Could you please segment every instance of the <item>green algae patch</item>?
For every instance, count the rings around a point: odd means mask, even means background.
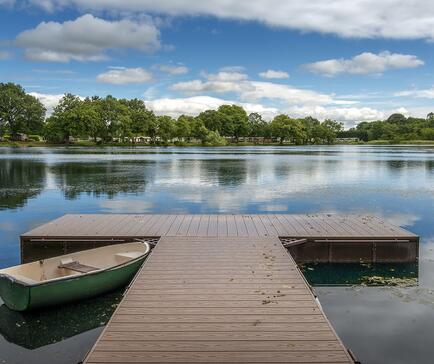
[[[377,276],[363,276],[361,282],[362,280],[361,284],[371,286],[387,286],[404,287],[408,287],[417,286],[418,282],[417,278],[413,277],[409,278],[399,278],[395,277]]]

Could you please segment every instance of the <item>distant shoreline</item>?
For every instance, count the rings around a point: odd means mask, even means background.
[[[434,141],[430,140],[397,141],[377,140],[366,142],[339,142],[332,144],[303,144],[299,145],[288,143],[281,144],[279,143],[272,143],[258,144],[245,142],[235,143],[229,143],[223,146],[221,145],[209,145],[190,143],[176,144],[172,143],[166,144],[128,143],[104,143],[100,144],[91,142],[76,142],[68,144],[56,144],[45,142],[37,142],[33,141],[25,142],[20,141],[12,142],[11,141],[5,142],[0,142],[0,147],[15,147],[19,148],[36,147],[86,147],[92,148],[99,147],[103,148],[106,147],[178,147],[183,148],[196,147],[252,147],[273,146],[277,147],[282,146],[322,146],[345,145],[381,145],[385,146],[390,145],[434,145]]]

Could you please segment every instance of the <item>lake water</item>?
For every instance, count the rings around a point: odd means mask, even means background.
[[[362,275],[387,271],[394,276],[418,277],[418,285],[408,288],[386,287],[340,286],[358,282],[352,278],[357,267],[309,267],[307,274],[316,289],[325,312],[343,341],[364,364],[433,363],[434,356],[434,146],[332,146],[316,147],[134,148],[98,148],[92,149],[70,148],[0,148],[0,268],[19,264],[19,234],[66,213],[299,213],[332,212],[376,214],[421,236],[419,266],[362,267]],[[121,291],[79,304],[24,315],[10,311],[4,306],[0,306],[0,363],[78,363],[93,344],[120,298]]]

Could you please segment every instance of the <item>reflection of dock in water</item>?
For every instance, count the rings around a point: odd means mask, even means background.
[[[111,316],[122,296],[121,292],[118,291],[104,296],[69,305],[47,308],[49,309],[27,312],[19,312],[8,309],[4,304],[0,306],[0,334],[9,342],[24,348],[31,350],[58,342],[85,332],[105,325]]]

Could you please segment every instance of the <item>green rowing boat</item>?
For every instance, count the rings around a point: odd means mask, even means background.
[[[8,308],[18,311],[22,311],[70,302],[96,296],[111,291],[128,284],[135,275],[143,263],[150,250],[150,244],[139,242],[107,246],[16,266],[0,270],[0,296]]]

